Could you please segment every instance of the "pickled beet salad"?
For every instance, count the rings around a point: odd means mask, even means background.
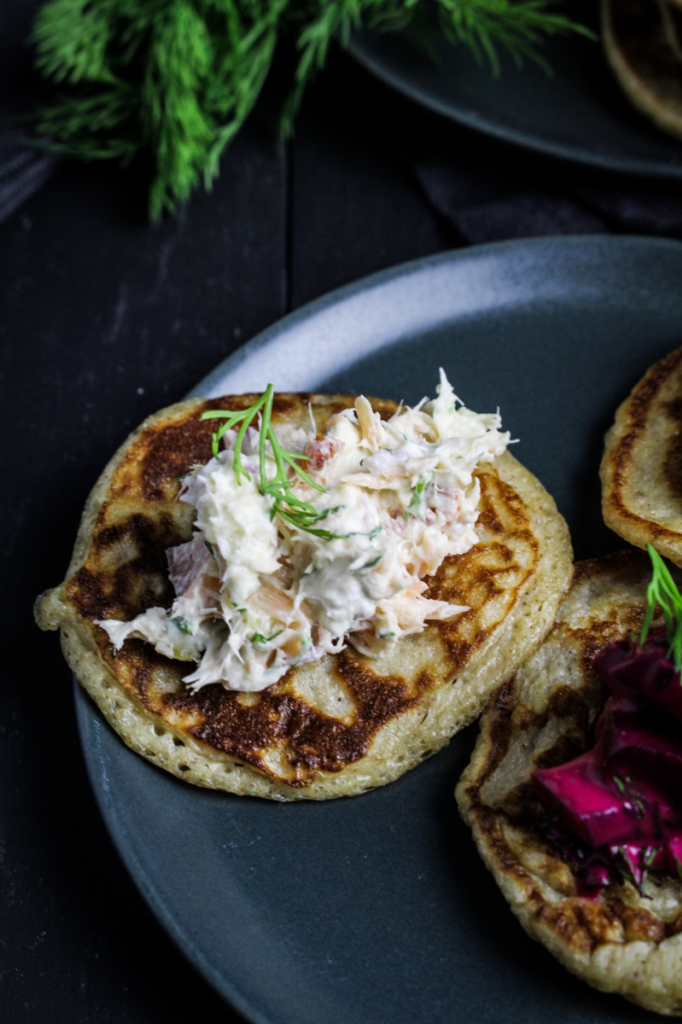
[[[568,763],[532,774],[537,795],[550,816],[549,841],[571,866],[582,889],[597,892],[608,884],[629,880],[640,891],[649,874],[682,879],[682,688],[680,671],[682,638],[682,598],[660,556],[650,547],[654,575],[648,591],[648,608],[641,636],[610,644],[597,654],[592,665],[611,693],[596,723],[592,748]],[[656,606],[661,606],[667,627],[648,633]]]

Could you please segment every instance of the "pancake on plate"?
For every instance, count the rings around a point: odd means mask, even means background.
[[[570,579],[572,554],[566,524],[538,480],[506,451],[470,474],[466,494],[480,493],[479,512],[448,528],[462,549],[393,600],[380,601],[347,636],[333,635],[355,601],[366,601],[367,588],[358,590],[359,573],[379,573],[406,530],[427,535],[430,521],[447,521],[447,502],[466,505],[465,492],[436,488],[428,474],[412,484],[402,513],[392,508],[386,528],[340,527],[340,516],[361,513],[396,468],[439,448],[435,442],[397,450],[380,440],[403,408],[390,401],[359,399],[342,395],[270,394],[272,428],[301,462],[318,481],[352,450],[351,435],[375,453],[361,461],[354,482],[370,463],[384,483],[360,481],[365,497],[356,507],[348,496],[337,504],[296,479],[296,486],[328,503],[322,512],[292,504],[289,483],[273,499],[280,540],[288,533],[289,554],[269,567],[270,582],[254,591],[252,560],[265,557],[273,515],[263,516],[254,497],[261,437],[253,424],[239,440],[236,422],[218,444],[215,431],[230,411],[242,416],[265,398],[253,395],[186,401],[152,416],[127,440],[104,471],[87,502],[65,582],[38,598],[35,617],[43,629],[60,629],[63,651],[75,675],[131,749],[186,781],[235,793],[285,800],[353,795],[393,780],[438,749],[481,712],[491,691],[542,641]],[[259,530],[223,559],[226,537],[220,536],[220,571],[213,562],[218,541],[202,540],[192,522],[204,516],[209,486],[220,490],[220,466],[229,468],[232,497],[220,514],[228,518],[238,502],[254,500],[246,519]],[[297,551],[314,542],[316,557],[327,558],[326,545],[356,544],[368,553],[360,567],[356,547],[335,603],[326,602],[320,583],[338,577],[338,561],[294,572]],[[445,442],[456,447],[477,445],[483,433],[500,439],[497,416],[479,417],[462,408],[472,438]],[[223,608],[229,624],[209,617],[196,628],[182,603]],[[203,597],[196,599],[191,558],[201,564]],[[260,613],[282,617],[280,628],[252,625]],[[202,479],[201,515],[181,497],[196,493]],[[406,412],[421,422],[437,401]],[[283,593],[294,575],[300,591],[293,602]],[[300,624],[314,605],[319,619],[310,629]],[[235,453],[241,444],[241,475],[235,488]],[[289,600],[289,619],[272,605]],[[151,643],[160,622],[165,632],[158,643]],[[274,447],[262,455],[272,468]],[[191,655],[200,635],[203,653]],[[410,575],[402,560],[394,572]],[[452,400],[447,415],[461,415]]]
[[[662,555],[682,566],[682,349],[677,349],[653,365],[617,411],[614,424],[607,434],[600,472],[602,484],[602,510],[606,524],[628,542],[643,548],[650,542]]]
[[[682,1014],[682,879],[669,876],[615,877],[588,888],[583,872],[589,860],[578,861],[564,837],[559,842],[530,775],[537,770],[566,764],[583,754],[596,719],[604,707],[608,691],[591,664],[598,650],[641,630],[651,566],[646,556],[634,551],[576,564],[574,584],[561,605],[554,628],[533,655],[501,687],[481,721],[481,730],[472,759],[455,791],[460,811],[471,828],[480,854],[527,933],[544,944],[567,968],[598,989],[620,994],[645,1007],[665,1014]],[[628,775],[619,785],[627,787],[631,781]],[[631,807],[634,823],[639,813]]]
[[[661,129],[678,138],[682,137],[682,12],[679,3],[666,0],[602,0],[602,35],[607,59],[619,83],[630,102]]]

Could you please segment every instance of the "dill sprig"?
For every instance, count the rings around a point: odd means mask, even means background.
[[[679,672],[682,667],[682,596],[662,558],[651,544],[647,544],[647,549],[652,565],[652,578],[647,589],[647,608],[640,636],[640,646],[645,643],[656,608],[660,606],[664,618],[669,649],[668,655]]]
[[[319,523],[339,508],[331,508],[319,511],[311,504],[302,500],[295,495],[287,467],[291,467],[299,478],[318,491],[326,494],[326,489],[314,481],[300,465],[300,461],[308,461],[308,456],[287,451],[278,441],[271,422],[274,393],[274,386],[269,384],[264,394],[247,409],[234,412],[218,410],[207,411],[202,415],[201,420],[222,418],[226,421],[212,434],[212,452],[214,457],[219,457],[220,443],[226,431],[240,425],[234,442],[233,467],[237,481],[240,485],[242,476],[251,479],[242,462],[242,444],[247,431],[260,412],[261,418],[259,433],[259,492],[272,499],[271,518],[276,514],[289,524],[302,530],[328,540],[336,539],[339,535],[318,527]],[[276,471],[272,477],[268,477],[268,441],[271,449]]]
[[[153,221],[178,208],[201,181],[208,190],[217,173],[221,154],[246,120],[268,75],[277,44],[284,35],[293,40],[297,56],[293,87],[283,111],[283,129],[289,133],[306,85],[326,61],[331,44],[347,45],[352,29],[390,31],[413,28],[416,35],[419,22],[434,17],[447,38],[470,49],[479,60],[486,58],[495,72],[499,69],[498,47],[508,50],[519,65],[526,57],[544,63],[537,51],[544,36],[571,31],[591,33],[550,9],[552,0],[48,0],[37,14],[31,36],[37,69],[58,91],[55,99],[31,118],[38,133],[48,138],[51,150],[87,160],[114,159],[125,165],[142,152],[152,156],[153,168],[148,207]]]

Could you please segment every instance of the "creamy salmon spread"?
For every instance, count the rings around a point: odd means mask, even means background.
[[[99,620],[117,649],[131,636],[147,640],[163,655],[196,663],[183,680],[193,690],[215,682],[237,691],[260,691],[278,680],[291,668],[339,651],[348,643],[370,658],[408,634],[420,632],[428,620],[451,619],[466,608],[425,597],[425,578],[435,572],[447,556],[462,554],[475,545],[480,490],[475,468],[500,456],[511,440],[501,429],[500,414],[477,414],[460,403],[442,370],[436,398],[413,407],[401,406],[390,419],[382,420],[365,397],[329,418],[324,435],[318,434],[311,416],[310,429],[280,425],[262,437],[263,415],[244,430],[226,429],[212,459],[185,476],[178,499],[196,510],[192,540],[167,550],[169,573],[176,595],[171,608],[152,607],[131,621]],[[272,482],[287,473],[286,500],[279,500]]]

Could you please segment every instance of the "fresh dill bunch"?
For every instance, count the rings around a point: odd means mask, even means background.
[[[148,207],[153,221],[178,208],[201,181],[207,189],[218,172],[220,155],[247,118],[268,75],[278,41],[284,36],[294,40],[297,62],[292,89],[283,112],[283,131],[290,132],[307,83],[324,66],[331,44],[347,45],[352,29],[391,31],[408,28],[420,18],[435,17],[446,37],[469,48],[478,59],[487,58],[494,72],[499,68],[498,47],[508,50],[518,64],[526,57],[542,62],[537,50],[543,36],[561,32],[586,30],[548,9],[551,0],[49,0],[38,12],[30,38],[40,74],[57,89],[56,98],[30,118],[37,132],[48,139],[52,151],[88,160],[113,158],[125,165],[141,152],[152,156],[153,168]]]
[[[155,163],[149,202],[151,218],[157,221],[164,211],[174,211],[202,179],[207,188],[217,173],[220,153],[238,131],[255,102],[270,68],[283,17],[290,0],[51,0],[38,12],[31,38],[36,54],[36,64],[42,75],[61,88],[56,102],[41,109],[33,122],[37,131],[51,139],[52,150],[88,160],[114,158],[127,163],[140,152],[150,152]]]
[[[669,570],[661,557],[651,544],[647,544],[647,549],[652,565],[652,578],[647,589],[647,608],[639,640],[642,646],[648,635],[654,614],[657,608],[661,609],[664,618],[670,657],[678,672],[682,667],[682,596]]]

